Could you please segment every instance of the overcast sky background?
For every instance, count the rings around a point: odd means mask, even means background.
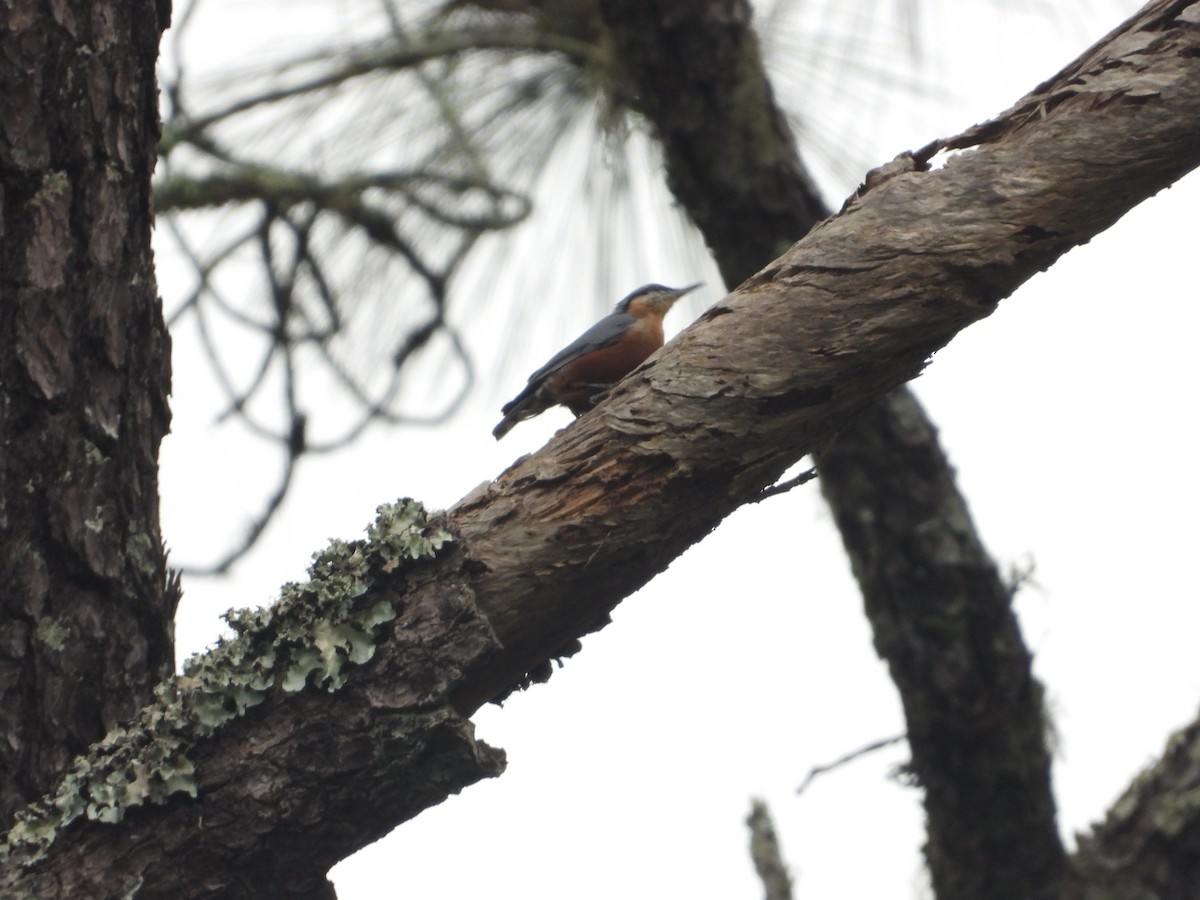
[[[800,797],[794,791],[811,767],[904,729],[896,693],[876,656],[840,541],[814,484],[739,512],[615,612],[613,625],[584,641],[584,650],[544,685],[474,717],[481,738],[508,751],[509,771],[427,812],[333,871],[342,900],[418,897],[566,898],[760,896],[743,825],[752,795],[768,800],[801,898],[922,897],[920,796],[888,777],[907,757],[903,743],[819,779]],[[1194,717],[1200,692],[1194,639],[1200,628],[1194,561],[1200,491],[1198,466],[1195,252],[1199,184],[1194,175],[1140,207],[1090,245],[1075,250],[939,353],[915,387],[938,424],[983,537],[1001,566],[1034,564],[1034,582],[1017,599],[1021,621],[1048,692],[1059,743],[1054,779],[1064,835],[1086,827],[1162,748],[1168,733]],[[645,282],[708,282],[695,304],[668,317],[671,332],[723,295],[713,271],[680,249],[681,238],[671,230],[641,238],[640,257],[618,244],[604,266],[621,293],[593,299],[589,283],[573,284],[570,298],[546,298],[574,311],[518,349],[508,369],[496,371],[493,326],[465,329],[482,381],[457,419],[442,429],[373,430],[350,454],[302,460],[298,486],[254,555],[225,580],[189,579],[178,625],[180,659],[213,640],[225,608],[269,602],[283,581],[301,578],[310,555],[332,537],[357,538],[378,504],[408,494],[433,507],[448,506],[571,421],[564,411],[521,425],[499,445],[490,436],[500,407],[530,372],[589,323],[596,307]],[[922,22],[924,78],[944,86],[945,95],[916,97],[893,84],[873,98],[869,128],[829,83],[798,85],[788,71],[789,31],[763,35],[779,95],[806,89],[834,108],[821,128],[849,135],[855,154],[875,164],[998,113],[1119,22],[1136,4],[1102,3],[1094,17],[1060,20],[932,2]],[[212,420],[221,400],[186,329],[175,337],[174,431],[163,446],[163,522],[173,561],[202,562],[227,545],[255,511],[243,501],[273,480],[268,454]],[[247,27],[246,10],[212,4],[205,67],[287,38],[277,28],[312,31],[311,19],[266,14],[264,28]],[[526,269],[545,264],[545,252],[518,235],[490,284],[490,308],[502,316]],[[159,287],[168,303],[182,292],[179,264],[163,251]],[[819,172],[834,206],[853,186],[828,169]],[[574,184],[593,157],[563,161],[563,184]],[[650,204],[664,202],[652,171],[637,176]],[[906,52],[902,40],[880,52]]]

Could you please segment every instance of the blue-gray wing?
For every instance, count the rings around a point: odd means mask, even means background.
[[[615,344],[637,319],[628,313],[612,313],[595,324],[569,345],[559,352],[548,362],[529,377],[528,382],[532,384],[539,382],[572,360],[593,351]]]

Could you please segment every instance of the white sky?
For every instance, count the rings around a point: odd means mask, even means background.
[[[801,897],[829,900],[922,896],[920,794],[886,778],[907,757],[903,744],[817,780],[802,797],[793,793],[809,768],[904,727],[893,687],[876,658],[837,534],[813,484],[737,514],[616,611],[615,621],[544,685],[475,716],[480,737],[508,752],[509,771],[427,812],[334,870],[342,900],[418,897],[566,898],[759,896],[743,823],[753,794],[770,805]],[[1054,773],[1063,831],[1068,836],[1099,816],[1140,767],[1158,755],[1169,732],[1195,716],[1200,687],[1193,639],[1200,629],[1193,550],[1200,497],[1194,337],[1200,324],[1192,275],[1199,182],[1194,176],[1143,205],[1090,245],[1074,251],[942,351],[915,386],[939,425],[982,535],[1002,566],[1034,559],[1037,585],[1020,594],[1018,608],[1062,741]],[[499,445],[490,436],[499,405],[530,371],[588,323],[576,320],[528,354],[502,387],[480,389],[452,427],[434,431],[371,432],[352,455],[303,460],[299,486],[255,555],[224,581],[189,580],[179,622],[180,657],[211,641],[224,608],[270,601],[281,581],[302,577],[309,555],[332,536],[357,537],[379,503],[410,494],[433,506],[447,506],[570,421],[566,413],[521,425]],[[1044,32],[1002,12],[982,23],[935,4],[926,28],[935,58],[928,65],[957,99],[947,106],[887,99],[884,128],[862,151],[875,163],[997,113],[1122,18],[1116,3],[1090,27],[1045,25]],[[234,499],[274,476],[245,464],[255,451],[210,426],[213,395],[196,354],[183,334],[176,337],[175,430],[163,450],[163,526],[175,560],[201,559],[243,526]],[[688,283],[695,271],[633,271],[624,290],[643,282]],[[172,295],[171,267],[162,265],[161,292]],[[517,253],[510,265],[538,265]]]

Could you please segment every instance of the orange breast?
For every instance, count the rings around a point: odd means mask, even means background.
[[[567,406],[577,415],[592,407],[609,386],[614,384],[638,366],[663,344],[662,323],[643,320],[631,328],[619,342],[583,355],[565,364],[548,378],[546,384],[559,402]]]

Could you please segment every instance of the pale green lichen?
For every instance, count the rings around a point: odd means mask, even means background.
[[[70,187],[70,177],[65,171],[55,171],[47,174],[43,179],[41,187],[32,199],[34,205],[42,205],[63,195]]]
[[[125,541],[125,554],[126,558],[136,571],[146,576],[150,576],[157,572],[159,561],[156,540],[144,531],[140,529],[142,522],[136,521],[130,524],[131,531],[127,535]]]
[[[103,531],[105,526],[104,517],[104,511],[103,507],[96,506],[94,517],[90,518],[84,520],[84,526],[90,531],[94,533],[99,533]]]
[[[89,464],[99,466],[107,462],[107,458],[103,452],[92,442],[85,440],[83,441],[84,453],[84,458]]]
[[[46,647],[55,651],[60,651],[70,636],[70,629],[54,618],[41,618],[38,623],[36,634],[39,641]]]
[[[345,683],[349,666],[364,664],[374,656],[379,626],[396,618],[397,611],[388,599],[359,600],[377,583],[413,560],[433,557],[452,537],[415,501],[408,499],[381,506],[365,541],[333,541],[313,558],[308,582],[285,584],[278,602],[271,607],[231,611],[224,616],[236,635],[185,662],[183,674],[155,688],[155,699],[128,728],[117,728],[78,759],[59,783],[56,792],[20,812],[4,843],[0,843],[0,862],[7,862],[16,852],[22,865],[38,860],[62,828],[81,815],[99,822],[120,822],[127,809],[145,803],[163,803],[176,792],[196,796],[195,769],[188,754],[193,744],[262,702],[274,691],[295,692],[309,687],[335,691]]]

